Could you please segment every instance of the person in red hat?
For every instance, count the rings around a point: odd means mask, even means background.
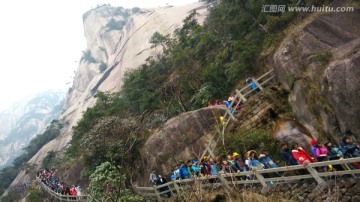
[[[312,148],[311,146],[311,151],[314,156],[315,156],[316,152],[316,148],[317,142],[315,139],[312,139],[311,142]]]

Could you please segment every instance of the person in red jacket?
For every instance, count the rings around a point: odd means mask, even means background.
[[[70,189],[70,195],[72,195],[76,196],[77,195],[77,191],[74,185],[72,185],[72,187]]]
[[[311,163],[316,162],[315,158],[310,155],[301,147],[300,147],[296,142],[293,146],[292,152],[294,159],[298,161],[301,166],[305,161],[309,161]]]

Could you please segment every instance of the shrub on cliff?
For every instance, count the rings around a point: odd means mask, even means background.
[[[125,18],[126,19],[131,13],[130,14],[130,9],[126,9],[122,7],[117,7],[112,13],[112,15],[117,16],[121,16]],[[136,12],[137,9],[136,8],[138,8],[139,7],[135,7],[134,9],[133,7],[132,12],[135,9]]]
[[[138,13],[142,10],[138,7],[133,7],[132,9],[132,13],[134,14],[137,13]]]
[[[55,165],[53,164],[56,162],[54,162],[56,158],[56,153],[54,151],[51,151],[47,152],[47,153],[42,162],[42,168],[49,168]]]
[[[124,26],[126,22],[122,20],[118,20],[116,21],[115,19],[111,19],[106,25],[106,26],[108,29],[108,31],[113,30],[122,30],[122,29]]]
[[[85,50],[87,51],[83,51],[82,54],[80,61],[82,61],[80,62],[86,61],[90,63],[94,63],[98,62],[96,60],[92,55],[91,50]]]
[[[99,70],[101,73],[104,72],[107,68],[107,67],[106,63],[102,62],[100,62],[99,69]]]

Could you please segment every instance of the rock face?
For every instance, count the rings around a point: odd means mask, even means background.
[[[302,25],[296,29],[285,38],[275,53],[273,59],[273,65],[277,78],[290,92],[289,100],[295,113],[302,123],[310,132],[313,138],[322,138],[339,139],[339,134],[347,132],[354,134],[359,140],[360,128],[358,123],[360,122],[360,105],[359,101],[360,85],[360,71],[359,67],[360,59],[360,24],[357,22],[360,17],[360,10],[358,9],[353,12],[324,14],[316,17],[308,23]]]
[[[167,121],[164,126],[149,138],[145,144],[143,153],[145,170],[138,183],[144,183],[152,170],[155,170],[157,174],[162,174],[165,176],[172,171],[170,165],[174,166],[181,161],[185,161],[198,157],[199,159],[205,149],[204,145],[211,137],[210,133],[216,130],[214,126],[217,122],[218,118],[225,113],[225,108],[221,107],[213,107],[202,108],[198,110],[184,113]]]
[[[80,64],[76,73],[72,89],[68,95],[64,113],[62,115],[63,119],[70,123],[68,130],[64,131],[66,137],[71,135],[71,129],[81,117],[84,110],[94,105],[96,101],[93,96],[98,90],[106,92],[116,92],[120,90],[125,72],[138,67],[145,62],[148,57],[154,55],[157,50],[152,48],[148,41],[153,34],[157,31],[163,34],[172,34],[175,29],[181,26],[183,20],[192,9],[199,9],[200,17],[200,22],[205,16],[205,9],[201,3],[196,3],[180,7],[171,7],[146,10],[131,15],[126,18],[120,16],[116,17],[117,9],[107,6],[103,6],[99,8],[91,10],[84,14],[84,31],[92,57],[97,61],[93,63],[83,60]],[[112,20],[125,23],[121,30],[108,28],[108,23]],[[71,138],[68,138],[60,143],[59,151],[63,148]],[[103,63],[106,65],[107,69],[101,72],[98,67]]]
[[[149,39],[156,31],[164,35],[173,34],[174,30],[181,27],[183,19],[189,15],[192,10],[196,9],[199,14],[198,19],[199,23],[202,23],[207,13],[206,8],[201,2],[187,5],[176,7],[168,7],[144,10],[137,13],[124,14],[125,10],[121,8],[113,8],[109,6],[101,6],[85,13],[83,17],[84,27],[84,33],[87,40],[87,50],[85,50],[77,71],[74,78],[73,86],[68,92],[65,104],[64,111],[61,115],[61,121],[67,125],[63,128],[59,137],[45,145],[29,162],[39,164],[47,153],[52,150],[58,152],[62,152],[71,139],[72,132],[72,128],[82,116],[83,112],[89,107],[92,107],[96,101],[94,95],[98,90],[108,92],[118,92],[121,88],[123,76],[128,70],[136,68],[145,62],[147,58],[162,50],[152,49]],[[25,178],[23,171],[15,180],[13,185]]]
[[[327,100],[331,103],[334,109],[341,131],[350,131],[354,134],[358,134],[357,139],[360,140],[359,133],[360,135],[360,129],[359,125],[360,117],[360,84],[359,86],[360,78],[360,52],[358,52],[349,58],[345,58],[341,60],[331,63],[326,70],[323,75],[322,85],[323,91],[326,96]]]

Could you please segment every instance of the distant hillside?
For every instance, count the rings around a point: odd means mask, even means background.
[[[0,124],[1,128],[0,145],[0,169],[10,164],[15,157],[22,153],[22,149],[26,146],[33,137],[38,134],[43,132],[46,127],[53,119],[57,119],[61,112],[63,106],[64,92],[53,91],[51,90],[39,94],[33,97],[13,105],[10,109],[0,112]]]

